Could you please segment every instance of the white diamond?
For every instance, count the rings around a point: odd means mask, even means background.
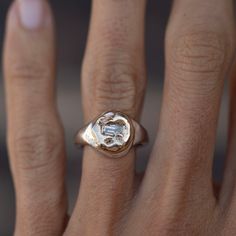
[[[116,137],[117,136],[123,136],[124,126],[116,123],[117,124],[113,123],[107,123],[109,124],[104,124],[106,125],[102,126],[102,134],[106,136]]]

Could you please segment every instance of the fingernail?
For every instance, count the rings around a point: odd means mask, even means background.
[[[19,10],[21,22],[24,28],[31,30],[37,29],[43,25],[44,18],[43,14],[44,10],[43,0],[19,0]]]

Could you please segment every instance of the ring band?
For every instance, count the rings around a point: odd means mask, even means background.
[[[96,149],[98,151],[104,154],[109,157],[116,158],[125,156],[133,146],[145,144],[148,140],[148,136],[146,130],[139,124],[134,120],[130,118],[125,114],[117,111],[109,111],[104,113],[103,113],[96,118],[87,125],[81,129],[79,131],[76,136],[76,144],[79,144],[80,146],[89,145]]]

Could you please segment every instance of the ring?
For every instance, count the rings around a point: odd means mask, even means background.
[[[76,136],[76,144],[81,145],[79,146],[89,145],[94,148],[98,151],[109,157],[116,158],[125,156],[133,146],[145,144],[148,140],[148,136],[146,130],[139,124],[134,120],[129,117],[123,113],[116,111],[110,111],[101,114],[87,125],[83,128],[79,130]]]

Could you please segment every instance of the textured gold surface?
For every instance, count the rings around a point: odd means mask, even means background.
[[[90,123],[87,127],[81,137],[88,142],[87,143],[105,154],[111,155],[115,157],[118,157],[128,150],[132,144],[133,140],[133,129],[132,124],[128,117],[123,114],[119,112],[107,112],[99,116],[95,121]]]

